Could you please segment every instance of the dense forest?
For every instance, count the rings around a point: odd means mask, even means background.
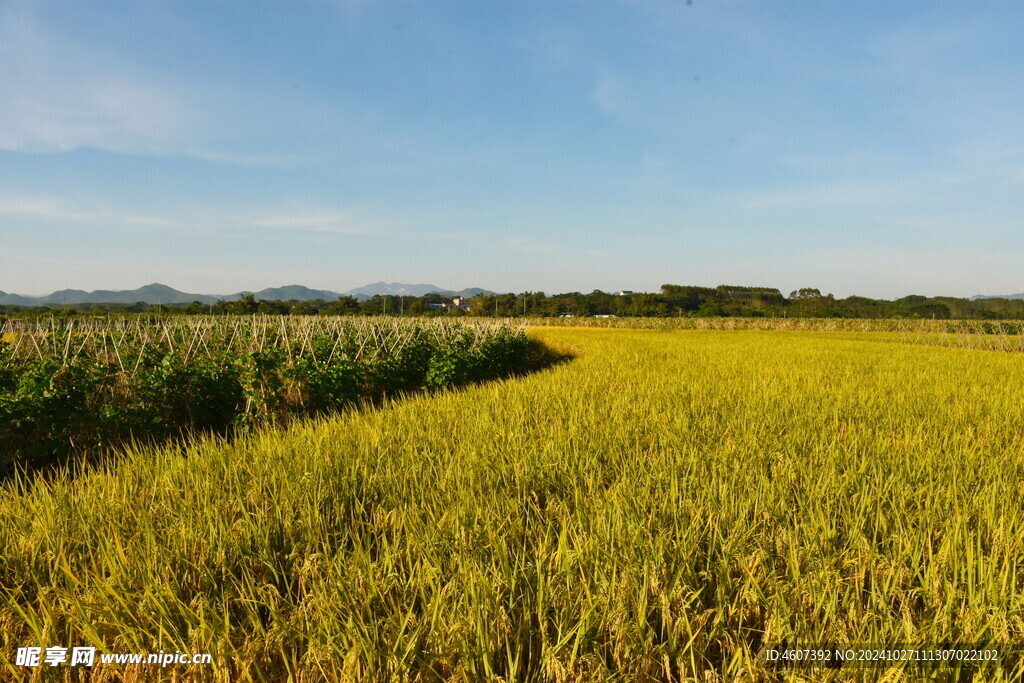
[[[281,301],[259,300],[250,295],[236,301],[194,302],[182,305],[150,304],[81,304],[47,307],[0,306],[0,314],[16,317],[94,315],[129,313],[189,314],[398,315],[488,316],[499,317],[617,316],[766,317],[960,319],[1024,319],[1024,299],[971,299],[914,295],[890,301],[854,296],[839,299],[811,288],[798,289],[785,296],[776,288],[721,285],[716,288],[665,284],[658,293],[609,293],[596,290],[587,294],[577,292],[549,295],[542,292],[527,292],[519,294],[480,294],[454,305],[451,298],[441,294],[429,294],[422,297],[381,295],[362,300],[345,295],[333,301]]]

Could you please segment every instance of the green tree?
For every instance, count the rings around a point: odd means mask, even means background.
[[[333,315],[353,315],[359,313],[359,302],[355,297],[346,295],[344,296],[339,296],[337,300],[328,304],[323,311]]]
[[[228,310],[233,313],[240,314],[253,314],[258,312],[259,308],[259,304],[257,303],[253,294],[244,294],[241,298],[228,304]]]

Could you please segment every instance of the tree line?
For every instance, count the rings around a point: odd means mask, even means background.
[[[0,314],[18,317],[120,314],[128,313],[210,315],[245,314],[294,315],[353,315],[543,317],[575,316],[718,317],[757,317],[967,319],[1024,319],[1024,300],[999,298],[974,300],[951,297],[908,296],[890,301],[857,296],[838,298],[814,288],[797,289],[785,297],[777,288],[722,285],[714,288],[665,284],[658,293],[612,293],[595,290],[589,293],[576,292],[548,295],[543,292],[480,294],[466,300],[463,308],[455,308],[450,297],[440,294],[418,296],[379,295],[361,300],[351,296],[341,296],[337,300],[291,301],[256,300],[251,294],[234,301],[194,302],[187,304],[78,304],[63,306],[0,306]]]

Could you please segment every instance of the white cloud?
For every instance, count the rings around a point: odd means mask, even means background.
[[[908,189],[907,183],[891,182],[851,182],[828,184],[794,190],[771,191],[755,194],[749,198],[748,206],[761,208],[766,207],[809,206],[817,207],[830,206],[852,206],[859,207],[885,205],[897,202],[906,196]]]
[[[257,167],[298,166],[342,155],[359,156],[367,151],[365,128],[375,126],[375,119],[348,106],[298,94],[290,83],[275,82],[272,76],[254,73],[251,79],[240,79],[214,68],[196,73],[169,59],[154,67],[94,39],[90,41],[86,30],[66,34],[44,21],[31,3],[6,8],[0,1],[0,150],[28,153],[57,153],[89,148],[122,154],[187,157],[217,164]],[[186,45],[193,29],[174,27],[174,39]],[[344,3],[350,12],[358,11],[358,2]],[[334,145],[325,145],[323,140],[335,138],[342,136]],[[288,144],[280,144],[282,131],[287,131]]]
[[[248,221],[252,224],[260,227],[278,230],[287,230],[342,234],[375,234],[379,232],[353,220],[353,212],[348,212],[325,209],[304,209],[286,213],[278,213],[257,217]]]
[[[515,238],[507,238],[502,242],[502,246],[507,250],[545,256],[557,255],[560,251],[552,246],[534,238],[528,237],[517,237]]]
[[[7,9],[0,12],[0,148],[20,152],[58,152],[87,147],[116,151],[149,153],[164,151],[184,138],[191,119],[184,94],[160,83],[159,78],[111,52],[61,37],[49,36],[37,23],[29,10]]]
[[[954,19],[944,17],[940,14],[918,16],[901,24],[880,30],[867,45],[869,52],[881,61],[886,69],[902,76],[923,77],[933,80],[942,80],[949,77],[948,72],[936,71],[936,65],[956,63],[955,55],[969,51],[990,32],[990,28],[977,19],[971,20],[959,15]]]
[[[64,203],[54,199],[29,197],[15,197],[13,198],[0,198],[0,214],[9,214],[72,221],[83,221],[94,220],[102,216],[100,213],[67,207]]]
[[[160,217],[141,215],[123,215],[119,217],[121,222],[132,225],[153,227],[176,228],[182,227],[181,223],[177,221]]]
[[[66,200],[49,197],[40,197],[0,197],[0,215],[12,215],[56,220],[75,223],[84,222],[160,228],[180,228],[182,223],[164,217],[135,214],[105,207],[89,208],[74,205]]]
[[[214,232],[222,234],[234,234],[239,230],[255,227],[282,232],[302,232],[332,234],[387,234],[384,228],[357,218],[357,211],[325,208],[303,208],[292,210],[269,211],[262,214],[257,214],[226,211],[222,209],[184,209],[184,213],[173,217],[139,213],[120,207],[91,202],[80,202],[44,196],[0,196],[0,216],[5,215],[49,219],[70,223],[86,223],[95,225]],[[446,239],[447,235],[432,235],[431,238]]]
[[[627,98],[621,81],[610,75],[606,74],[599,77],[594,87],[593,98],[596,104],[606,113],[620,116],[624,114],[624,109]]]

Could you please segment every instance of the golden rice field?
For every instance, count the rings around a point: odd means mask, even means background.
[[[297,424],[232,442],[200,441],[186,448],[137,449],[106,469],[76,478],[21,481],[0,492],[0,675],[18,680],[31,670],[15,666],[14,651],[25,645],[94,646],[103,652],[210,652],[213,665],[116,667],[32,669],[38,680],[393,681],[608,681],[912,679],[897,667],[848,670],[768,668],[761,648],[778,643],[920,644],[1024,642],[1024,355],[910,342],[899,333],[739,330],[643,330],[535,328],[531,334],[577,358],[536,374]],[[980,680],[1018,680],[1024,670],[1010,658],[977,674]],[[948,680],[956,672],[937,668],[932,675]]]

